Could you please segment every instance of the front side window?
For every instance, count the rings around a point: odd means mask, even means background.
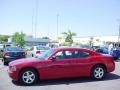
[[[56,53],[55,57],[57,58],[55,59],[65,59],[72,58],[73,54],[73,51],[65,50],[64,51],[60,51]]]
[[[62,51],[58,51],[60,52],[57,52],[55,56],[57,60],[58,59],[63,59],[64,57],[64,52]]]

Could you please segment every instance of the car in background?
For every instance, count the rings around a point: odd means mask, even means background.
[[[22,49],[18,47],[13,46],[15,47],[11,46],[8,46],[10,47],[5,47],[2,52],[3,62],[4,65],[8,65],[8,63],[12,61],[18,59],[27,57],[26,56],[26,52]]]
[[[11,44],[0,44],[0,51],[3,51],[4,48],[11,46],[14,46]]]
[[[2,44],[0,44],[0,50],[3,50],[4,45]]]
[[[32,46],[27,52],[30,57],[34,57],[41,54],[42,53],[51,48],[44,46]]]
[[[101,53],[105,54],[109,54],[108,48],[106,47],[99,47],[95,49],[95,51]]]
[[[76,48],[70,47],[68,48],[52,48],[43,53],[38,56],[30,58],[22,59],[10,62],[9,65],[8,73],[11,78],[16,81],[18,81],[22,84],[29,85],[34,84],[37,80],[58,79],[65,78],[82,77],[84,76],[94,78],[92,79],[100,80],[104,78],[107,72],[108,73],[114,71],[115,67],[115,64],[112,56],[110,55],[103,54],[86,49],[80,48]]]
[[[111,53],[111,54],[114,58],[116,60],[120,58],[120,48],[116,48],[112,50]]]

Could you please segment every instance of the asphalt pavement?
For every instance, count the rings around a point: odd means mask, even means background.
[[[120,62],[116,62],[116,67],[115,71],[107,75],[105,79],[100,81],[95,81],[89,78],[83,78],[69,79],[53,80],[41,81],[35,84],[36,85],[28,86],[22,86],[17,83],[17,82],[10,80],[12,79],[8,76],[7,71],[8,67],[7,66],[3,66],[2,62],[1,61],[0,59],[0,90],[120,90]]]

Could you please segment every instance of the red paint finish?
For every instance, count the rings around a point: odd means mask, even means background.
[[[115,64],[113,59],[112,56],[108,55],[104,55],[90,50],[79,48],[57,48],[53,50],[55,51],[51,53],[48,58],[44,58],[46,59],[44,60],[37,58],[30,58],[22,59],[10,62],[9,65],[10,66],[16,66],[16,71],[14,71],[14,72],[9,69],[8,72],[10,77],[14,80],[19,80],[19,74],[22,69],[29,67],[36,69],[38,71],[40,79],[44,80],[47,79],[53,79],[62,78],[75,77],[86,76],[90,76],[90,73],[94,65],[99,64],[103,64],[106,68],[108,73],[114,71],[115,67]],[[57,53],[60,53],[58,52],[62,52],[63,56],[65,57],[60,57],[62,56],[58,55],[59,58],[50,59],[56,56],[57,57]],[[85,52],[85,55],[80,54],[81,52]],[[65,53],[66,56],[64,56]],[[72,52],[72,56],[71,54]]]

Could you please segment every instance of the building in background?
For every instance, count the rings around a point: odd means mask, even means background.
[[[25,37],[24,41],[25,39],[25,45],[30,46],[37,46],[35,45],[48,46],[50,43],[50,39],[35,38]]]
[[[93,45],[96,46],[108,45],[112,43],[113,44],[119,43],[118,42],[118,36],[92,36],[93,40]],[[72,40],[75,42],[78,42],[82,44],[83,45],[89,44],[91,37],[90,36],[88,37],[76,37]]]
[[[50,39],[46,39],[38,38],[26,37],[24,38],[25,42],[25,45],[30,46],[34,46],[38,45],[45,46],[49,46],[50,42]],[[8,43],[12,43],[10,44],[14,43],[12,41],[12,37],[8,38]]]

